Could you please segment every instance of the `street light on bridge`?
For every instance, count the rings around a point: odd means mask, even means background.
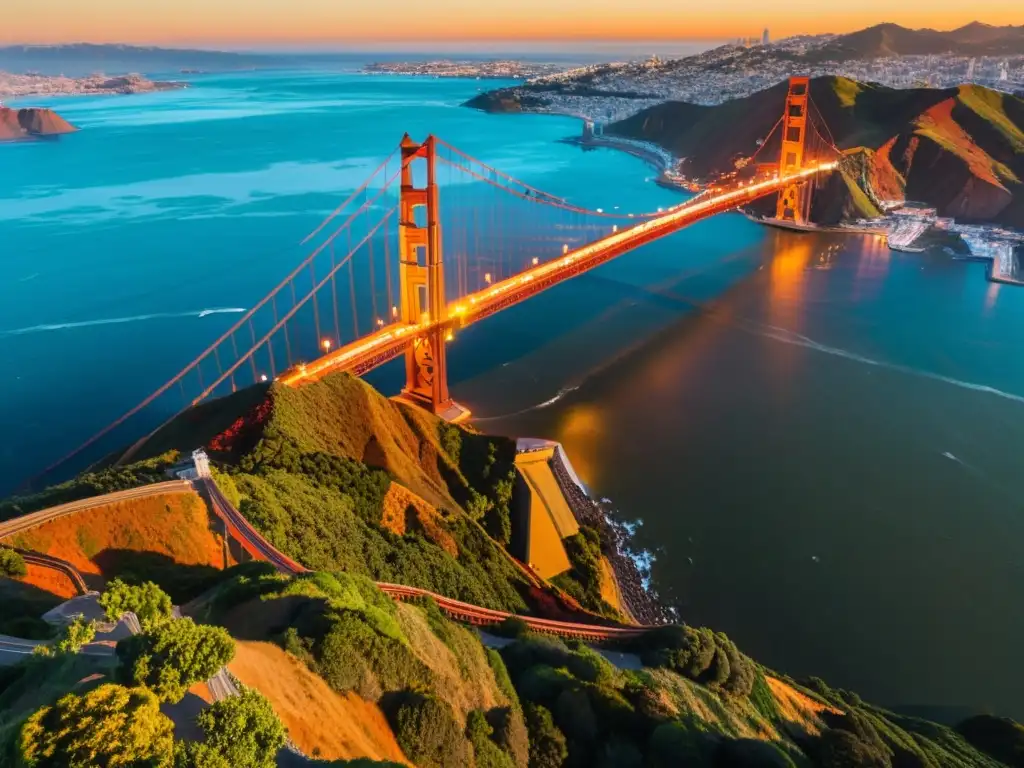
[[[330,351],[332,344],[331,340],[327,338],[322,340],[321,345],[325,352],[326,353]]]

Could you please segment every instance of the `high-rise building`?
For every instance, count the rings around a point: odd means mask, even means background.
[[[761,41],[762,45],[770,45],[770,37],[769,28],[764,28]]]
[[[976,59],[972,58],[968,64],[967,77],[968,80],[972,80],[974,78],[976,69]]]

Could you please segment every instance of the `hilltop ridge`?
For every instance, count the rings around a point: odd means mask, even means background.
[[[807,57],[813,60],[843,60],[859,58],[945,54],[972,56],[988,56],[1006,54],[1019,54],[1024,52],[1024,26],[994,26],[975,21],[954,30],[940,31],[927,28],[913,29],[890,23],[882,23],[854,32],[837,36]]]
[[[836,77],[818,77],[811,82],[811,96],[844,156],[839,175],[835,173],[816,197],[812,218],[825,223],[880,214],[879,201],[907,198],[935,206],[941,215],[974,222],[993,222],[1024,228],[1024,100],[974,84],[944,89],[898,89]],[[767,137],[776,121],[787,86],[783,82],[763,92],[710,107],[667,101],[607,127],[605,133],[653,142],[686,159],[683,166],[685,174],[700,178],[734,170],[736,161],[750,155],[757,141]],[[777,155],[776,137],[763,149],[765,158]]]

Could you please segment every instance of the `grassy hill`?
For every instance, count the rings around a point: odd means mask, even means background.
[[[813,79],[810,96],[845,156],[840,174],[833,174],[816,196],[812,218],[827,223],[877,212],[876,201],[901,196],[938,207],[940,214],[968,221],[989,221],[1024,227],[1024,100],[975,85],[949,89],[894,89],[832,76]],[[669,101],[607,127],[606,133],[656,142],[686,160],[686,171],[693,176],[704,177],[732,170],[737,159],[751,155],[757,140],[766,138],[779,117],[787,86],[784,82],[770,89],[711,108]],[[778,145],[774,136],[758,157],[777,158]]]
[[[951,31],[939,31],[931,29],[909,29],[893,23],[883,23],[837,37],[822,48],[807,55],[811,60],[852,60],[885,57],[942,54],[950,53],[969,56],[1024,54],[1024,26],[994,26],[974,22]]]
[[[296,389],[278,385],[249,388],[185,412],[132,451],[129,465],[108,465],[33,496],[14,499],[0,505],[0,516],[10,516],[88,495],[152,481],[178,456],[203,445],[220,471],[219,483],[253,524],[281,550],[311,568],[349,571],[375,579],[418,586],[488,607],[524,611],[540,603],[557,608],[557,602],[542,594],[502,549],[508,538],[515,442],[454,427],[426,413],[388,400],[358,378],[338,374]]]
[[[798,684],[761,667],[740,652],[725,636],[704,630],[670,628],[623,647],[618,666],[585,645],[529,634],[510,623],[498,649],[485,647],[475,633],[444,618],[430,601],[395,605],[364,580],[344,574],[313,574],[291,579],[247,566],[193,607],[199,618],[226,626],[241,642],[243,660],[231,663],[238,676],[267,696],[296,740],[324,754],[382,756],[423,766],[635,766],[836,767],[840,766],[996,768],[1004,764],[980,751],[954,730],[920,719],[900,716],[862,702],[853,692],[833,690],[816,678]],[[294,705],[306,695],[315,703],[316,718]],[[345,722],[331,722],[335,713],[345,713]]]
[[[82,573],[91,588],[101,588],[106,581],[119,576],[126,578],[141,576],[158,582],[177,599],[187,599],[203,589],[209,578],[225,566],[224,542],[200,497],[195,494],[169,494],[105,505],[52,521],[12,537],[4,543],[54,556],[70,562]],[[52,584],[53,572],[43,569],[32,569],[24,581],[46,590],[56,590],[57,586]],[[61,596],[68,596],[67,591],[57,591]]]

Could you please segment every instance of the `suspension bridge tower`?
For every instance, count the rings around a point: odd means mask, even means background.
[[[447,381],[446,340],[448,331],[442,325],[447,319],[447,314],[438,187],[436,175],[436,141],[431,135],[423,143],[417,143],[406,134],[401,143],[402,170],[401,174],[399,236],[401,323],[428,325],[433,329],[418,339],[406,353],[406,383],[399,398],[425,408],[450,421],[459,421],[469,417],[469,412],[450,399]],[[417,187],[415,173],[417,161],[422,161],[425,166],[425,186]]]
[[[791,77],[785,105],[779,168],[780,175],[784,176],[798,172],[804,168],[806,136],[808,126],[809,90],[810,81],[808,77]],[[811,194],[809,185],[804,181],[791,183],[780,191],[777,202],[776,219],[802,225],[808,222],[810,216]]]

